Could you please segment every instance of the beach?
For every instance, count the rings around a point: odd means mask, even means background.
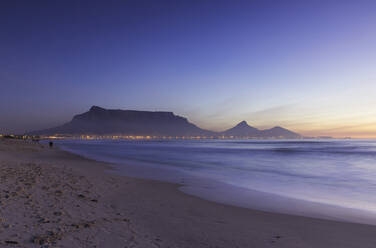
[[[212,202],[178,191],[179,185],[151,180],[139,179],[107,173],[111,170],[111,164],[94,161],[46,145],[16,140],[0,140],[0,247],[7,247],[290,247],[357,247],[373,247],[376,242],[376,226],[318,219],[306,217],[259,211]]]

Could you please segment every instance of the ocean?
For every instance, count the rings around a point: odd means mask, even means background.
[[[276,211],[314,216],[328,216],[337,219],[346,219],[346,216],[358,216],[354,219],[369,218],[362,214],[376,214],[376,140],[337,140],[328,140],[62,140],[55,142],[63,149],[96,160],[113,163],[116,169],[111,172],[135,177],[148,178],[182,184],[181,190],[207,199],[224,203],[270,211]],[[335,207],[339,207],[350,211],[339,214]],[[318,206],[327,206],[326,211],[318,211]]]

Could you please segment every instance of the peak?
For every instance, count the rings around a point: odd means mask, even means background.
[[[91,107],[90,110],[91,111],[105,110],[105,109],[98,106],[95,106],[95,105]]]
[[[247,122],[243,120],[244,121],[242,121],[236,126],[248,126],[248,123]]]
[[[279,126],[276,126],[271,129],[285,129]]]

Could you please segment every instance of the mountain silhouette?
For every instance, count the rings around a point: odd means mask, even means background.
[[[241,138],[247,137],[252,138],[275,138],[296,139],[301,138],[301,135],[284,128],[280,127],[274,127],[270,129],[262,130],[257,129],[257,128],[250,126],[246,121],[242,121],[234,127],[227,130],[221,133],[221,135],[225,136],[229,136]]]
[[[242,121],[234,127],[222,132],[222,135],[226,136],[245,137],[259,137],[260,135],[260,130],[259,130],[256,128],[249,126],[247,122],[246,121]]]
[[[265,137],[271,137],[291,139],[297,139],[302,137],[300,134],[296,133],[284,128],[278,126],[270,129],[262,130],[262,136]]]
[[[131,135],[170,136],[205,136],[215,134],[213,132],[202,129],[191,123],[185,118],[175,115],[171,112],[156,112],[146,111],[124,110],[109,110],[96,106],[92,106],[88,112],[74,116],[72,120],[64,125],[49,129],[33,132],[31,134],[40,135],[65,134],[75,135],[88,134],[100,135],[111,134]]]
[[[215,132],[202,129],[191,123],[184,117],[178,116],[171,112],[149,111],[123,110],[106,109],[96,106],[92,106],[88,112],[74,116],[70,122],[54,128],[31,132],[28,134],[35,135],[129,135],[152,136],[206,136],[217,137],[221,136],[237,138],[283,138],[290,139],[301,138],[300,135],[284,128],[280,127],[276,127],[265,130],[260,130],[249,125],[246,121],[242,121],[234,127],[223,132]]]

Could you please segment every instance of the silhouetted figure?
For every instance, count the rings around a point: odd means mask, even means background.
[[[54,147],[53,146],[53,142],[51,140],[49,143],[50,148]]]

